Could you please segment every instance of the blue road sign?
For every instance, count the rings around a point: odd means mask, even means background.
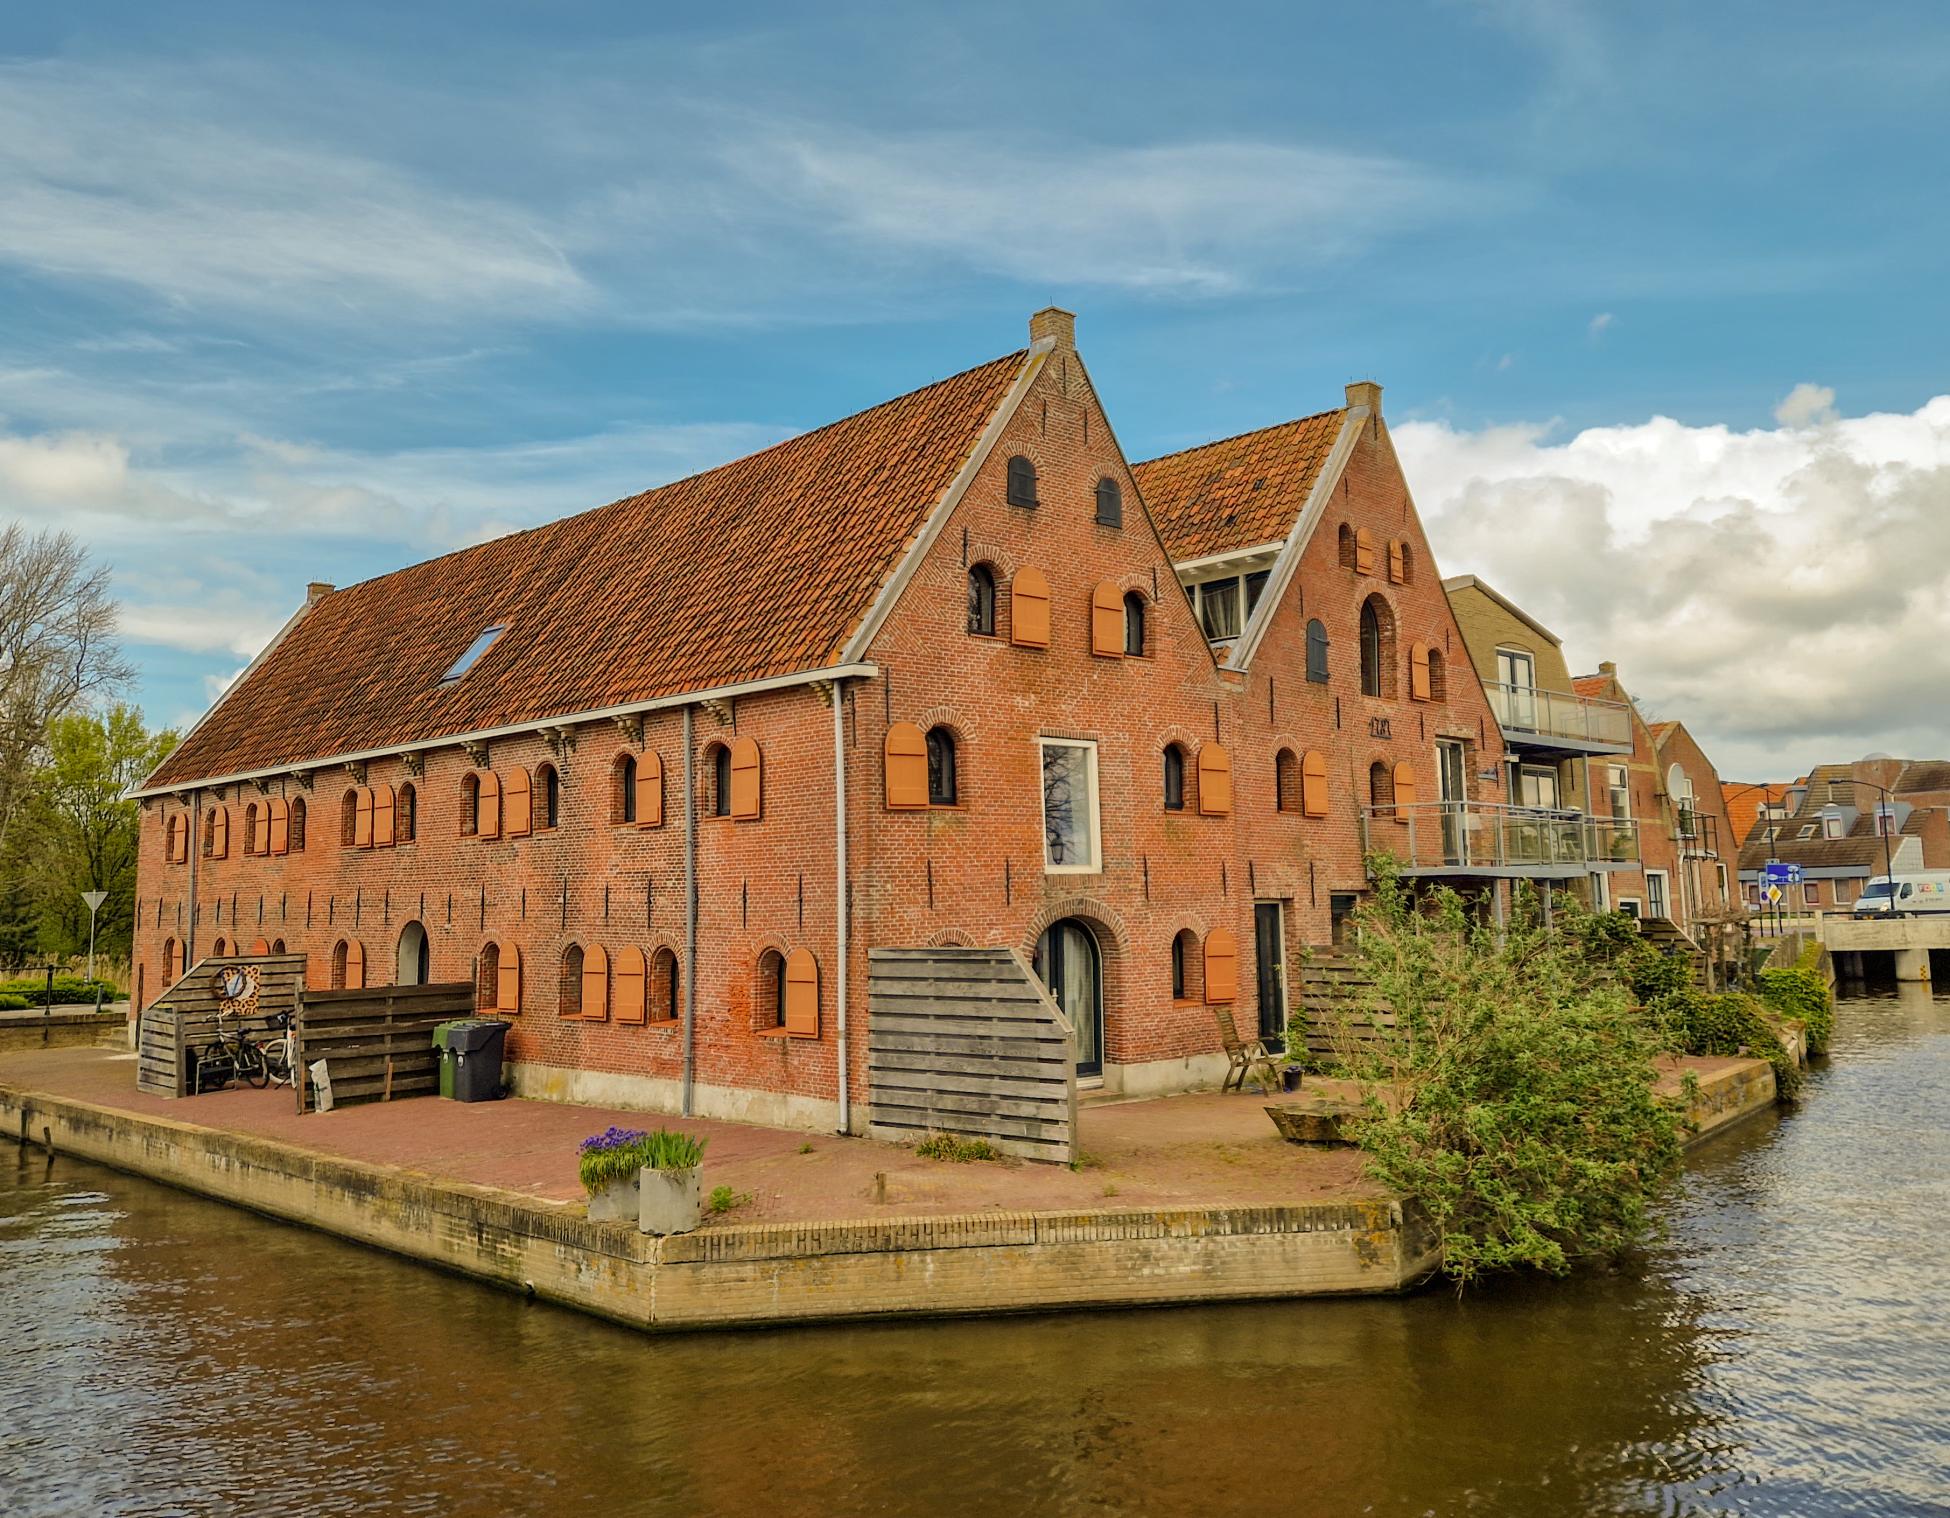
[[[1763,878],[1766,882],[1781,884],[1799,884],[1802,879],[1802,867],[1797,864],[1776,862],[1769,862],[1763,866]]]

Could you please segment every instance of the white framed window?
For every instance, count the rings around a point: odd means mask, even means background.
[[[1627,766],[1620,764],[1605,765],[1606,782],[1611,816],[1616,820],[1628,820],[1631,816],[1631,796],[1629,770]]]
[[[1645,872],[1646,896],[1646,915],[1653,918],[1665,918],[1670,917],[1667,872],[1649,870]]]
[[[1240,629],[1240,583],[1237,577],[1199,583],[1197,589],[1200,619],[1207,638],[1215,641],[1238,637]]]
[[[1807,880],[1804,884],[1804,898],[1805,904],[1811,907],[1820,905],[1821,899],[1819,883]]]
[[[1102,869],[1096,743],[1083,740],[1040,738],[1046,870],[1051,873],[1095,873]]]
[[[1715,865],[1719,894],[1723,902],[1730,900],[1729,891],[1729,876],[1727,868],[1724,862],[1719,862]]]
[[[1524,807],[1555,810],[1560,806],[1559,777],[1554,767],[1519,764],[1513,767],[1511,793],[1514,803]]]
[[[1821,821],[1822,835],[1825,839],[1837,839],[1845,836],[1846,829],[1844,819],[1837,809],[1824,809]]]

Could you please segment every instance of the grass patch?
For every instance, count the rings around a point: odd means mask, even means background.
[[[713,1188],[709,1195],[707,1204],[712,1215],[722,1215],[738,1207],[749,1203],[753,1200],[752,1192],[739,1193],[728,1185],[721,1184]]]
[[[977,1138],[969,1139],[946,1133],[931,1133],[916,1144],[914,1153],[923,1158],[958,1163],[997,1160],[999,1153],[989,1141]]]

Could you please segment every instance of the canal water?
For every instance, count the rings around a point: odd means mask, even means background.
[[[1795,1110],[1754,1120],[1697,1155],[1659,1245],[1618,1273],[1453,1295],[651,1339],[70,1160],[0,1145],[0,1514],[61,1514],[1256,1514],[1950,1514],[1950,998],[1916,988],[1841,1004],[1835,1052]]]

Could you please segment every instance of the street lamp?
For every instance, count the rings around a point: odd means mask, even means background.
[[[1891,915],[1897,915],[1897,883],[1893,869],[1893,854],[1890,840],[1895,822],[1894,793],[1887,788],[1871,782],[1856,780],[1852,783],[1863,785],[1887,800],[1889,828],[1883,826],[1883,806],[1878,805],[1876,815],[1876,828],[1883,840],[1885,856],[1885,878],[1889,885],[1889,903]]]
[[[81,897],[90,910],[90,925],[88,967],[88,979],[91,984],[95,981],[95,968],[96,922],[99,908],[105,900],[107,893],[101,890],[89,890],[81,893]]]

